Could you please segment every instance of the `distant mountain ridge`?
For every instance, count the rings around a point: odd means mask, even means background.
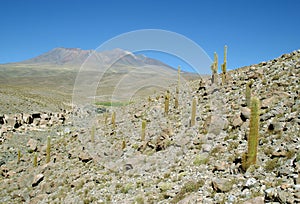
[[[80,66],[88,59],[90,66],[94,66],[101,61],[101,63],[108,65],[113,64],[120,66],[121,65],[138,67],[143,66],[147,66],[151,65],[163,67],[171,69],[175,69],[174,68],[160,61],[155,59],[149,58],[143,55],[136,55],[128,51],[117,48],[112,50],[104,51],[100,52],[92,50],[83,50],[79,48],[68,48],[58,47],[60,48],[55,48],[45,53],[33,58],[20,62],[18,63],[25,64],[47,64],[59,66],[59,65],[63,65]]]

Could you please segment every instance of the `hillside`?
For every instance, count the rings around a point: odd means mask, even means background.
[[[176,86],[169,86],[170,98],[169,113],[165,114],[165,91],[158,92],[145,99],[139,99],[130,104],[119,107],[98,107],[90,106],[70,112],[56,113],[40,113],[40,115],[15,116],[9,115],[0,117],[1,132],[0,202],[7,203],[136,203],[240,203],[248,204],[277,203],[300,203],[300,134],[300,49],[275,59],[228,72],[228,80],[225,85],[211,83],[211,79],[199,79],[180,85],[178,109],[174,108],[175,104]],[[257,163],[245,171],[241,168],[243,155],[247,150],[247,138],[249,134],[250,109],[246,106],[245,87],[252,79],[251,96],[256,96],[260,99],[259,132]],[[193,127],[190,122],[193,98],[197,100],[196,111],[196,121]],[[51,138],[51,155],[50,162],[46,163],[47,135]],[[145,140],[141,138],[143,121],[146,121]],[[111,119],[115,112],[115,123]],[[18,149],[21,155],[18,162]],[[6,119],[10,124],[4,122]]]

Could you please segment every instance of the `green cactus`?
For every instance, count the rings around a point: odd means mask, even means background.
[[[37,165],[37,152],[34,153],[33,162],[33,166],[36,167]]]
[[[18,154],[17,163],[18,165],[20,163],[21,157],[21,153],[20,148],[17,153]]]
[[[94,125],[91,127],[91,142],[94,143],[95,141],[95,133],[96,129]]]
[[[221,64],[222,72],[222,84],[225,84],[226,82],[227,67],[227,47],[225,44],[224,49],[224,61],[222,65]]]
[[[250,107],[251,99],[251,87],[253,83],[252,79],[251,81],[249,81],[246,85],[246,91],[245,96],[246,94],[245,98],[246,96],[246,103],[247,107]]]
[[[250,130],[248,138],[248,150],[246,155],[244,155],[243,162],[242,166],[243,170],[247,170],[249,167],[251,165],[256,163],[257,153],[257,149],[259,137],[259,125],[260,117],[259,119],[260,109],[260,102],[258,98],[257,97],[253,97],[251,100],[251,106],[250,125]]]
[[[174,105],[175,109],[178,109],[179,105],[179,98],[178,100],[179,96],[179,92],[177,86],[176,88],[176,92]]]
[[[214,61],[212,65],[211,64],[212,74],[212,83],[217,83],[218,71],[218,56],[216,52],[214,54]]]
[[[50,157],[51,143],[51,139],[49,135],[47,138],[46,154],[46,163],[49,163],[50,161]]]
[[[146,127],[146,121],[144,120],[143,119],[142,124],[141,138],[141,141],[145,141],[146,129],[145,131]]]
[[[197,103],[196,98],[193,98],[192,103],[192,107],[191,118],[190,125],[193,126],[195,125],[196,111],[196,107]]]
[[[123,137],[122,144],[122,149],[123,151],[126,147],[126,142],[124,138]]]
[[[116,125],[116,120],[115,122],[116,118],[116,114],[114,111],[112,114],[111,120],[112,128],[115,129]]]
[[[165,110],[165,115],[168,115],[169,109],[169,105],[170,95],[168,90],[165,95],[165,104],[164,102],[165,108],[164,106]]]

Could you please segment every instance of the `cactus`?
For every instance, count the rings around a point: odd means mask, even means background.
[[[18,155],[17,160],[17,164],[19,164],[21,159],[21,153],[20,148],[17,153]]]
[[[222,72],[222,84],[225,84],[226,83],[226,79],[227,65],[227,47],[225,44],[224,49],[224,61],[222,65],[221,64]]]
[[[176,88],[176,92],[174,106],[175,109],[178,109],[179,105],[179,98],[178,100],[179,96],[179,91],[177,86]]]
[[[165,105],[164,103],[165,107],[165,115],[168,115],[169,109],[169,105],[170,95],[168,90],[165,95]]]
[[[126,147],[126,142],[124,138],[122,141],[122,149],[123,151]]]
[[[218,67],[218,56],[216,52],[214,54],[214,61],[212,65],[211,64],[212,74],[212,83],[217,83]]]
[[[141,141],[145,141],[145,134],[146,136],[145,132],[146,126],[146,122],[144,119],[142,122],[142,126],[141,137]]]
[[[250,126],[250,130],[248,138],[248,150],[246,155],[245,153],[243,160],[244,160],[242,166],[243,170],[247,170],[249,167],[251,165],[256,163],[257,154],[257,150],[259,134],[259,122],[260,106],[260,102],[258,98],[257,97],[253,97],[251,100],[251,107]]]
[[[37,152],[34,153],[33,162],[33,166],[36,167],[37,165]]]
[[[95,133],[96,129],[94,125],[91,127],[91,142],[94,143],[95,141]]]
[[[191,118],[190,125],[193,126],[195,125],[196,111],[196,105],[197,101],[196,103],[196,98],[193,98],[192,103],[192,107]]]
[[[108,119],[108,113],[109,112],[105,111],[104,116],[104,121],[105,127],[107,125]]]
[[[50,161],[50,155],[51,143],[51,139],[49,135],[47,138],[46,154],[46,163],[49,163]]]
[[[246,96],[246,103],[247,107],[250,107],[251,97],[251,87],[253,83],[252,79],[251,81],[249,81],[246,85],[246,94],[245,92]]]
[[[116,121],[115,123],[116,118],[116,114],[114,111],[112,114],[111,120],[112,128],[114,129],[116,126]]]

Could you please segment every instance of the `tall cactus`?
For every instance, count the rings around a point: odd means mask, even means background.
[[[95,137],[96,127],[93,125],[91,128],[91,132],[90,130],[91,136],[91,142],[94,143],[95,141]]]
[[[146,129],[146,120],[143,120],[142,123],[141,137],[141,141],[145,141]]]
[[[251,165],[256,163],[257,154],[257,150],[259,137],[259,125],[260,117],[259,119],[260,109],[260,102],[258,98],[257,97],[253,97],[251,100],[251,106],[250,125],[250,130],[248,138],[248,150],[246,155],[244,155],[244,160],[242,166],[243,170],[247,170],[249,167]]]
[[[37,156],[37,152],[34,153],[33,162],[33,166],[36,167],[37,165],[37,159],[38,161]]]
[[[114,129],[116,126],[116,120],[115,122],[116,118],[116,114],[114,111],[112,114],[111,120],[112,128]]]
[[[246,103],[247,107],[250,107],[251,99],[251,87],[253,83],[252,79],[251,81],[249,81],[246,85],[246,89],[245,93],[246,91],[245,96],[246,94],[245,98],[246,96]]]
[[[17,164],[19,164],[21,159],[21,152],[19,148],[17,154],[18,155],[17,160]]]
[[[212,83],[217,83],[218,73],[218,56],[216,52],[214,54],[214,61],[212,65],[211,64],[212,74]]]
[[[177,86],[176,88],[175,98],[174,105],[175,109],[178,109],[179,105],[179,92]]]
[[[46,163],[49,163],[50,161],[50,155],[51,151],[50,153],[51,149],[51,139],[49,135],[47,138],[46,154]]]
[[[165,109],[165,115],[168,115],[169,109],[170,94],[168,90],[165,95],[165,105],[164,103],[165,107],[164,106]]]
[[[190,125],[193,126],[195,125],[196,118],[195,120],[196,116],[196,104],[197,106],[196,102],[197,104],[196,98],[193,98],[192,103],[192,107],[191,118]]]
[[[222,84],[225,84],[226,82],[227,65],[227,45],[225,45],[224,48],[224,61],[222,65],[221,64],[222,70]]]

